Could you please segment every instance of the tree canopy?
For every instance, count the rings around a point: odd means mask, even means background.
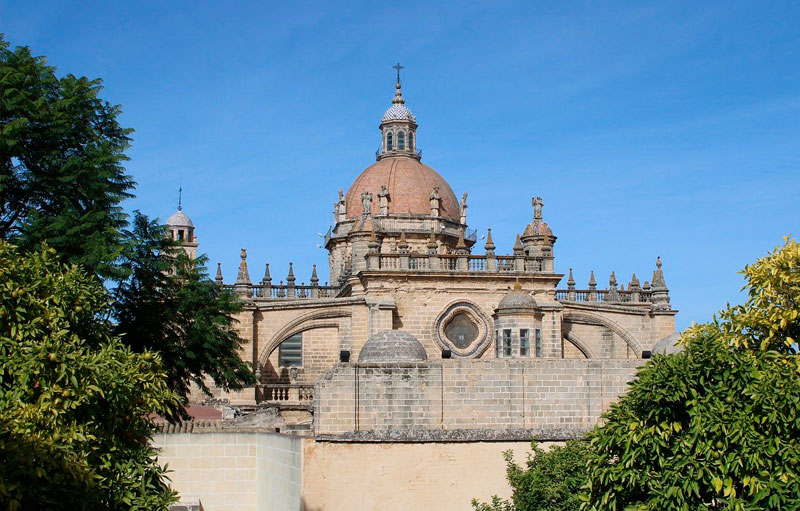
[[[511,450],[504,453],[507,464],[507,477],[512,490],[512,501],[503,500],[495,496],[490,503],[479,503],[473,499],[473,508],[477,511],[579,511],[581,503],[578,494],[586,479],[586,465],[589,454],[587,441],[569,441],[563,446],[556,445],[545,451],[532,442],[532,452],[528,456],[525,469],[513,460]]]
[[[117,119],[121,108],[99,98],[102,87],[101,80],[75,76],[71,74],[58,78],[54,67],[48,65],[43,57],[33,56],[27,47],[10,48],[0,34],[0,238],[32,251],[45,240],[63,261],[80,265],[103,278],[120,275],[115,263],[121,252],[121,229],[127,225],[127,216],[121,208],[122,201],[132,196],[134,182],[123,166],[132,130],[120,126]]]
[[[129,276],[119,282],[114,292],[115,300],[116,331],[135,351],[158,350],[163,358],[171,388],[185,398],[188,394],[190,382],[195,382],[204,392],[209,393],[203,377],[210,376],[218,387],[240,390],[243,384],[254,384],[255,379],[250,365],[242,361],[238,354],[242,341],[235,330],[233,315],[242,311],[241,301],[232,292],[221,289],[207,275],[205,256],[191,259],[165,236],[164,228],[140,213],[135,211],[132,230],[126,233],[122,264]]]
[[[0,507],[10,509],[166,509],[176,496],[166,483],[164,470],[155,460],[156,453],[149,444],[153,425],[149,414],[168,414],[179,400],[169,389],[159,355],[149,352],[135,353],[112,335],[109,324],[100,317],[109,309],[108,294],[95,277],[74,266],[60,265],[55,250],[46,248],[24,254],[0,240],[0,460]]]
[[[692,327],[682,336],[683,353],[655,357],[641,369],[628,391],[604,416],[605,424],[591,433],[592,455],[590,459],[585,510],[673,510],[728,509],[733,510],[800,509],[800,363],[796,351],[800,297],[800,244],[788,238],[784,246],[744,269],[748,299],[743,305],[725,308],[712,323]]]

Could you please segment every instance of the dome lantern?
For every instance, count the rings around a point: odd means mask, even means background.
[[[393,67],[397,70],[397,79],[395,87],[395,94],[390,106],[383,115],[380,126],[382,140],[377,156],[378,160],[385,157],[401,155],[410,156],[419,160],[420,155],[416,149],[416,118],[406,105],[402,93],[399,71],[404,68],[399,63]]]

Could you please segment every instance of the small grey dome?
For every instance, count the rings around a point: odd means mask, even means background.
[[[382,122],[385,122],[397,120],[405,120],[415,122],[415,117],[409,109],[405,106],[401,104],[394,104],[388,108],[382,118]]]
[[[498,310],[519,309],[532,309],[536,308],[536,303],[533,297],[515,286],[514,290],[506,295],[500,302],[497,308]]]
[[[652,348],[652,354],[674,354],[683,351],[683,347],[677,344],[681,333],[675,332],[658,341]]]
[[[372,335],[360,351],[358,361],[369,363],[404,362],[417,362],[427,360],[427,355],[421,343],[412,335],[407,332],[399,330],[386,330]]]
[[[193,223],[190,218],[186,215],[179,208],[166,222],[166,226],[177,227],[194,227]]]

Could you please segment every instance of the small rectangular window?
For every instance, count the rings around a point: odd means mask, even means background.
[[[529,329],[520,329],[520,356],[530,356],[529,350],[530,346],[529,345]]]
[[[503,329],[503,357],[512,357],[512,350],[511,337],[512,331],[509,329]]]
[[[541,357],[542,355],[542,349],[541,330],[536,328],[535,333],[535,356],[537,357]]]
[[[501,331],[497,330],[495,331],[496,349],[496,358],[500,358],[502,355],[502,348],[500,332]]]
[[[279,367],[302,367],[302,332],[287,339],[280,344],[279,349]]]
[[[184,230],[179,230],[178,233],[178,240],[184,240]]]

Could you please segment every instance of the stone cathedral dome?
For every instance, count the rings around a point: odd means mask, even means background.
[[[383,185],[387,186],[390,196],[387,212],[391,215],[401,215],[406,214],[431,216],[430,197],[436,187],[441,197],[440,216],[458,223],[460,216],[459,204],[451,187],[438,172],[410,156],[398,155],[381,159],[363,171],[356,179],[348,191],[346,198],[348,206],[347,218],[359,218],[363,212],[360,197],[363,192],[371,193],[376,197]],[[373,212],[377,209],[373,205]]]

